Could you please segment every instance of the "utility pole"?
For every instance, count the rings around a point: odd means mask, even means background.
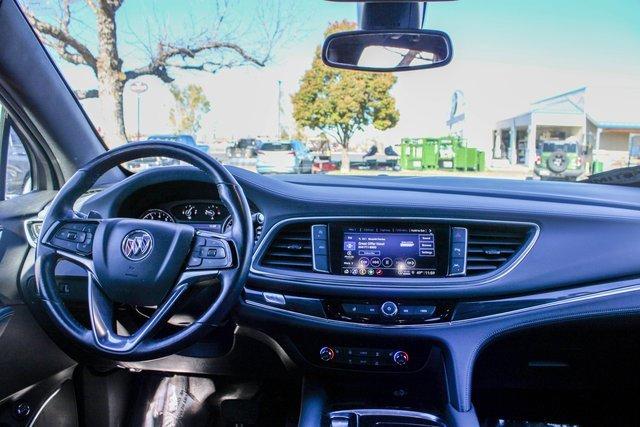
[[[279,80],[277,81],[278,87],[278,116],[277,139],[280,140],[282,135],[281,112],[282,114],[282,82],[283,81]]]
[[[130,90],[135,93],[136,93],[137,97],[137,138],[138,142],[141,138],[140,129],[140,102],[141,94],[148,90],[148,85],[145,83],[140,81],[131,83]]]

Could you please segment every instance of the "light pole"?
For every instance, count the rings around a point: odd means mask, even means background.
[[[278,122],[277,135],[277,139],[280,140],[282,136],[281,114],[282,110],[282,82],[283,81],[279,80],[277,81],[278,87]]]
[[[141,137],[140,130],[140,102],[141,94],[148,90],[148,85],[143,82],[134,82],[129,86],[132,92],[136,93],[137,97],[137,140],[139,141]]]

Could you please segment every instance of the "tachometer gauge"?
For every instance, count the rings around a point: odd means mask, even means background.
[[[151,209],[144,212],[140,218],[147,220],[152,220],[168,222],[175,222],[173,217],[167,212],[161,209]]]

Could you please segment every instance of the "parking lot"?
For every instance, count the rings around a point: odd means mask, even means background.
[[[445,177],[458,176],[485,178],[494,178],[524,180],[533,175],[526,167],[515,167],[489,169],[482,172],[466,172],[443,170],[428,170],[422,171],[414,170],[408,171],[353,169],[349,172],[349,175],[368,175],[373,176],[382,174],[392,176],[441,176]],[[210,151],[213,156],[224,164],[236,166],[256,173],[256,158],[229,158],[223,150]],[[339,171],[327,172],[327,174],[343,174]]]

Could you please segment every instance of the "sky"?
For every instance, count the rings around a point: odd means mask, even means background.
[[[384,132],[368,129],[354,136],[355,142],[375,139],[388,144],[397,144],[402,137],[440,136],[446,133],[453,91],[463,91],[467,104],[468,128],[465,132],[472,144],[486,148],[489,143],[491,129],[497,121],[526,112],[534,101],[584,86],[614,88],[608,101],[616,105],[619,93],[637,94],[640,87],[640,0],[459,0],[454,2],[429,3],[425,27],[449,32],[454,44],[454,58],[450,65],[437,69],[398,73],[398,81],[392,91],[401,115],[397,127]],[[345,19],[356,20],[356,4],[319,0],[280,0],[281,10],[291,21],[290,30],[274,53],[273,61],[265,68],[241,67],[210,74],[195,72],[174,72],[176,83],[182,86],[192,83],[201,85],[213,108],[203,119],[200,139],[272,136],[277,133],[278,101],[278,80],[282,81],[283,99],[283,123],[290,132],[295,129],[290,97],[297,90],[301,76],[310,65],[316,48],[323,40],[323,32],[331,21]],[[213,0],[177,1],[127,0],[118,13],[119,42],[126,68],[141,65],[147,54],[140,46],[161,32],[175,39],[187,39],[196,29],[210,26],[216,13]],[[273,18],[278,0],[231,0],[228,12],[229,36],[252,47],[259,47],[258,21],[254,17],[262,12]],[[141,96],[141,130],[143,134],[172,132],[167,117],[173,101],[165,84],[153,77],[144,77],[150,90]],[[62,72],[74,88],[95,88],[95,78],[86,67],[61,64]],[[90,12],[75,5],[77,20],[72,27],[89,46],[95,47],[94,22]],[[136,125],[136,95],[125,89],[125,123],[132,134]],[[100,113],[96,101],[82,102],[90,115],[99,123]],[[42,8],[43,15],[53,0],[24,0],[26,4]],[[614,114],[601,120],[617,121]]]

